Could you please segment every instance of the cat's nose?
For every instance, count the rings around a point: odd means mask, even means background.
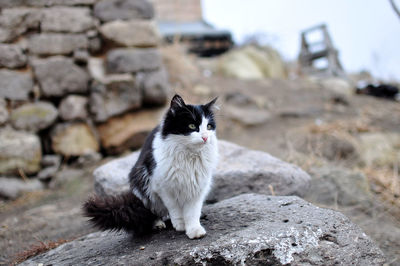
[[[208,137],[206,136],[202,136],[202,138],[205,144],[207,141]]]

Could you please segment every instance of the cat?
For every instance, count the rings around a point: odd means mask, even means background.
[[[140,235],[147,234],[155,228],[165,228],[165,221],[170,218],[172,225],[176,231],[184,231],[190,239],[201,238],[207,233],[200,223],[201,208],[212,184],[212,174],[217,165],[218,157],[218,149],[216,131],[216,123],[214,114],[216,98],[204,105],[187,105],[179,95],[175,95],[172,99],[169,107],[161,122],[148,136],[141,150],[138,160],[131,170],[129,176],[131,192],[116,197],[94,198],[89,199],[83,206],[84,212],[93,224],[103,230],[124,230]]]

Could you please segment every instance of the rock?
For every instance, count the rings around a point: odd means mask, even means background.
[[[88,61],[88,69],[91,77],[95,80],[102,84],[108,85],[109,84],[120,81],[132,81],[133,79],[132,75],[130,74],[109,74],[105,73],[104,63],[102,59],[100,58],[91,57]]]
[[[0,70],[0,97],[12,100],[27,100],[31,91],[33,87],[33,82],[30,74],[26,73],[17,72],[8,70]]]
[[[296,141],[295,143],[296,149],[306,154],[313,153],[323,157],[329,160],[344,160],[353,161],[358,159],[359,153],[357,149],[355,140],[350,138],[345,135],[335,134],[323,133],[321,134],[308,134],[305,136],[303,136],[304,140]]]
[[[75,50],[73,54],[73,58],[75,63],[83,65],[86,65],[88,62],[90,55],[88,51],[86,50]]]
[[[39,181],[40,180],[47,181],[53,178],[56,174],[61,164],[61,156],[57,155],[44,155],[42,159],[41,164],[43,168],[42,169],[38,174]]]
[[[60,102],[59,109],[60,116],[63,120],[67,121],[72,120],[83,120],[87,118],[88,116],[87,108],[88,100],[86,97],[77,95],[69,95]]]
[[[379,166],[390,167],[399,162],[400,158],[400,134],[392,133],[370,132],[372,133],[366,133],[360,134],[359,139],[359,151],[361,158],[361,163],[365,166]]]
[[[26,174],[34,174],[40,170],[40,162],[42,157],[41,144],[38,136],[27,132],[16,131],[10,128],[0,129],[0,174],[10,174],[19,175],[19,169]]]
[[[45,7],[57,5],[69,6],[78,5],[91,5],[95,4],[98,0],[2,0],[0,3],[0,8],[13,7],[27,6],[38,7]]]
[[[87,91],[89,80],[90,78],[86,71],[74,64],[72,59],[60,56],[57,56],[45,59],[36,59],[31,61],[34,69],[34,73],[40,85],[43,95],[47,97],[62,96],[68,93],[83,93]]]
[[[25,66],[27,61],[27,56],[23,53],[22,49],[19,45],[9,44],[0,44],[0,67],[13,68],[17,68]]]
[[[43,33],[41,34],[36,34],[30,37],[28,45],[30,53],[38,55],[66,55],[71,53],[79,49],[88,49],[88,38],[83,34],[72,34],[50,33]]]
[[[155,110],[143,110],[136,112],[125,114],[119,117],[110,118],[108,121],[102,124],[97,127],[100,137],[102,146],[108,154],[117,154],[129,149],[137,149],[141,147],[150,131],[159,123],[163,109],[157,109]]]
[[[53,124],[58,116],[58,112],[54,105],[48,102],[40,101],[42,102],[28,103],[23,105],[15,109],[11,113],[10,120],[13,126],[18,129],[35,132],[46,128]]]
[[[90,98],[90,110],[93,115],[96,122],[104,122],[110,117],[124,113],[127,111],[137,109],[141,106],[142,98],[140,90],[135,84],[134,78],[130,75],[116,79],[106,85],[105,84],[95,83],[92,87],[92,92]]]
[[[103,24],[100,28],[100,32],[105,38],[123,46],[130,47],[134,46],[139,47],[154,47],[158,45],[161,39],[158,30],[156,23],[154,21],[142,20],[136,20],[123,21],[119,20],[113,21]]]
[[[80,123],[71,123],[59,124],[53,129],[51,133],[52,147],[55,152],[62,155],[67,156],[78,156],[90,153],[99,151],[99,145],[96,139],[95,135],[93,131],[87,124],[79,122]]]
[[[220,140],[219,144],[220,160],[216,171],[214,174],[214,182],[213,189],[208,198],[209,202],[213,202],[244,193],[253,192],[261,193],[269,195],[273,193],[277,195],[304,195],[309,187],[310,179],[309,175],[296,166],[284,162],[264,152],[251,150],[245,148],[225,141]],[[95,185],[95,190],[98,195],[114,195],[122,192],[129,188],[128,183],[128,175],[131,169],[138,158],[139,152],[135,152],[126,157],[112,161],[98,168],[94,171]]]
[[[154,48],[139,49],[137,48],[126,48],[122,49],[115,49],[110,51],[107,55],[106,68],[109,73],[124,73],[144,71],[149,71],[158,69],[161,65],[161,56],[158,50]]]
[[[274,78],[279,78],[284,79],[287,77],[287,73],[284,62],[281,58],[278,52],[270,47],[245,46],[246,47],[234,50],[227,53],[219,60],[217,68],[219,73],[225,76],[238,78],[241,79],[251,79]]]
[[[163,67],[160,70],[148,72],[138,73],[136,78],[137,84],[142,92],[143,98],[143,103],[147,105],[156,106],[160,106],[164,105],[167,101],[171,90],[168,80],[168,76],[166,71]]]
[[[370,191],[369,190],[369,183],[367,178],[362,173],[353,171],[338,167],[329,167],[318,168],[315,167],[310,170],[310,175],[312,176],[311,185],[309,191],[305,197],[308,200],[316,204],[321,204],[324,206],[330,206],[334,207],[341,206],[353,206],[362,204],[366,210],[370,208],[372,200]]]
[[[187,239],[185,234],[177,232],[171,229],[165,230],[146,238],[134,238],[124,233],[101,232],[93,233],[65,244],[59,247],[25,261],[20,265],[36,265],[40,263],[58,265],[76,265],[83,261],[87,264],[111,264],[117,261],[121,264],[129,264],[133,262],[140,265],[299,265],[381,265],[386,261],[382,252],[359,227],[354,224],[341,213],[316,207],[296,197],[272,197],[254,194],[245,194],[205,207],[203,211],[204,215],[202,222],[207,231],[206,237],[195,241]]]
[[[11,42],[16,40],[21,35],[29,30],[38,30],[39,28],[41,16],[41,11],[37,9],[33,8],[18,7],[20,8],[2,9],[0,17],[0,42]],[[0,7],[1,7],[4,0],[0,3]]]
[[[51,7],[43,10],[43,17],[41,23],[41,32],[57,32],[80,33],[86,31],[95,27],[95,22],[94,18],[90,14],[90,9],[85,7]]]
[[[30,180],[26,180],[26,181],[16,178],[0,177],[0,197],[6,198],[9,199],[15,199],[23,193],[25,192],[29,192],[44,189],[43,185],[40,181],[36,179]]]
[[[248,127],[260,125],[264,124],[271,118],[271,114],[266,110],[250,108],[236,106],[230,105],[226,105],[224,108],[224,113],[233,120],[240,123],[241,124]]]
[[[100,0],[94,7],[94,15],[98,18],[103,21],[112,21],[120,19],[122,20],[137,19],[152,19],[154,16],[154,10],[152,4],[146,0]]]
[[[8,121],[9,115],[7,108],[7,104],[5,100],[2,98],[0,98],[0,125],[2,125]]]
[[[338,78],[324,78],[318,80],[321,85],[322,85],[323,89],[329,90],[333,95],[335,97],[340,97],[344,99],[347,99],[354,94],[354,89],[350,82],[344,79]]]

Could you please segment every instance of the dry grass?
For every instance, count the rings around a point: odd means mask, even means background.
[[[14,260],[11,264],[11,265],[15,265],[20,263],[32,257],[40,254],[52,249],[56,248],[61,245],[70,241],[72,240],[68,240],[60,239],[61,240],[44,242],[40,241],[36,244],[33,245],[27,250],[17,254]]]

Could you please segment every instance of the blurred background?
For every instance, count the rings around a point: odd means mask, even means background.
[[[311,187],[305,199],[319,206],[341,211],[362,228],[388,256],[388,265],[400,265],[400,64],[400,0],[260,1],[218,0],[1,0],[0,5],[0,250],[0,265],[16,262],[92,231],[81,215],[81,203],[94,191],[92,173],[98,166],[139,149],[149,131],[158,124],[174,93],[181,94],[187,103],[205,103],[217,96],[220,109],[217,115],[218,137],[252,149],[260,150],[301,167],[312,176]]]

